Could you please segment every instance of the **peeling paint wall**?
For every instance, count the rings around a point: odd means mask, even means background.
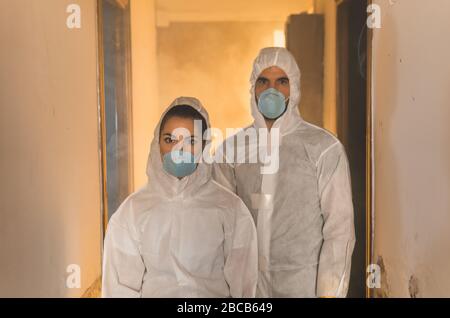
[[[380,297],[450,297],[450,104],[450,42],[447,37],[450,32],[450,0],[423,1],[419,0],[375,0],[381,9],[382,28],[374,31],[373,46],[373,92],[375,155],[375,259],[383,259],[384,288],[376,294]]]

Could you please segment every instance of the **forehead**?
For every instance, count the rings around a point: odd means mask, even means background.
[[[171,134],[175,133],[175,129],[183,128],[187,130],[192,134],[194,131],[194,119],[192,118],[186,118],[175,116],[173,116],[168,119],[165,123],[164,127],[162,127],[162,134],[167,134],[165,133]]]
[[[288,77],[284,70],[276,66],[272,66],[265,69],[260,73],[259,77],[274,78]]]

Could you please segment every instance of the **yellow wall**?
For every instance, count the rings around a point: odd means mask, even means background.
[[[323,98],[324,104],[324,115],[323,120],[324,124],[324,128],[335,134],[337,131],[336,106],[336,93],[337,85],[336,78],[337,74],[336,59],[336,33],[337,13],[335,1],[329,0],[315,0],[315,13],[324,14],[325,20],[324,66],[324,94]]]
[[[284,29],[284,24],[289,14],[310,11],[314,0],[283,0],[274,5],[272,1],[253,0],[244,2],[239,0],[221,1],[199,0],[193,1],[163,0],[131,0],[133,108],[134,184],[136,189],[145,184],[147,180],[145,170],[150,143],[153,136],[153,130],[162,112],[174,98],[180,95],[195,95],[203,101],[210,112],[213,125],[221,128],[245,126],[251,122],[249,99],[249,79],[252,63],[260,48],[273,45],[273,29]],[[161,26],[155,30],[155,25]]]
[[[225,135],[225,128],[238,128],[248,126],[253,120],[250,113],[250,85],[249,80],[253,62],[261,48],[274,45],[274,30],[284,31],[288,15],[313,10],[313,0],[281,0],[276,3],[268,0],[231,1],[219,1],[199,0],[190,2],[175,0],[156,0],[157,8],[158,38],[158,79],[159,103],[161,107],[165,107],[178,95],[196,96],[203,102],[210,114],[212,125],[222,130]]]
[[[288,15],[308,11],[312,9],[314,0],[278,0],[275,2],[272,0],[228,0],[224,1],[220,0],[156,0],[158,26],[167,25],[167,23],[174,22],[226,22],[235,21],[246,22],[285,22]]]
[[[145,172],[150,143],[153,137],[153,130],[159,119],[160,111],[158,104],[157,77],[156,44],[155,7],[154,0],[131,0],[130,4],[131,14],[132,68],[132,92],[133,142],[134,176],[134,186],[136,190],[147,182],[147,178]]]
[[[98,127],[96,2],[91,0],[76,0],[81,8],[81,29],[69,30],[66,26],[66,6],[74,2],[66,0],[23,0],[2,2],[0,13],[0,36],[2,43],[0,54],[0,167],[1,184],[0,193],[0,297],[79,297],[99,277],[101,254],[101,229]],[[81,289],[66,289],[67,267],[72,263],[81,267]]]
[[[161,105],[165,107],[178,95],[196,96],[200,99],[209,112],[212,125],[225,133],[226,128],[235,128],[244,127],[252,123],[252,118],[250,112],[250,85],[249,80],[253,61],[262,47],[273,46],[273,30],[278,29],[284,30],[283,23],[255,22],[211,22],[209,23],[173,23],[167,28],[158,28],[159,89]]]

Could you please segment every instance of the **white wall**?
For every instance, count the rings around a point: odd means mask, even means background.
[[[375,146],[375,262],[380,255],[385,266],[382,295],[393,297],[408,297],[412,294],[418,297],[450,296],[450,85],[450,42],[447,37],[450,32],[450,2],[446,0],[423,1],[419,0],[396,0],[392,6],[387,0],[376,0],[382,10],[382,29],[374,31],[373,48],[373,94]]]
[[[59,0],[0,0],[0,9],[0,153],[0,296],[75,297],[81,296],[100,274],[101,227],[97,111],[96,2],[91,0],[76,0],[81,7],[82,29],[70,31],[66,26],[66,6],[75,1]],[[81,268],[81,289],[66,289],[66,269],[69,264],[78,264]]]

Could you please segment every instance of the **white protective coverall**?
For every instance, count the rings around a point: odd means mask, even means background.
[[[102,297],[254,297],[258,278],[256,229],[251,214],[239,197],[214,181],[211,176],[211,166],[200,162],[194,173],[180,180],[167,173],[163,168],[160,153],[159,139],[160,121],[155,130],[147,166],[148,184],[127,198],[113,215],[108,224],[104,245]],[[177,105],[189,105],[199,111],[209,124],[207,112],[195,98],[179,97],[166,111]]]
[[[298,108],[300,100],[300,71],[293,56],[285,48],[264,48],[255,60],[251,80],[251,111],[255,122],[240,132],[244,134],[250,129],[266,128],[265,119],[258,110],[255,95],[255,83],[262,71],[272,66],[276,66],[284,70],[290,81],[290,99],[285,113],[275,121],[273,128],[279,128],[280,135],[279,158],[279,169],[275,174],[261,174],[261,163],[216,163],[213,168],[213,178],[240,196],[251,212],[257,225],[259,257],[259,275],[257,291],[257,297],[345,297],[348,290],[352,254],[355,242],[354,229],[354,221],[349,166],[343,146],[333,135],[322,129],[308,123],[301,118]],[[235,143],[234,150],[238,154],[241,150]]]

